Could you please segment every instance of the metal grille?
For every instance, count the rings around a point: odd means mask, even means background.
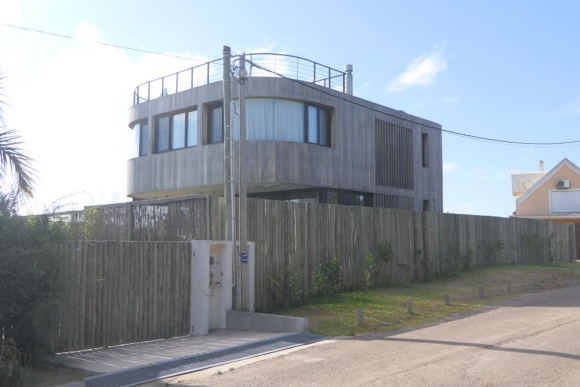
[[[218,350],[210,351],[169,361],[161,362],[91,377],[84,380],[88,387],[127,387],[196,371],[274,352],[327,339],[323,336],[306,333],[296,333],[232,347]]]

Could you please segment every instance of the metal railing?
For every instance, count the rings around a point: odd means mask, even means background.
[[[282,77],[314,84],[335,90],[345,92],[346,85],[345,72],[338,70],[304,58],[292,55],[268,53],[252,53],[246,55],[250,72],[250,77]],[[223,58],[215,60],[146,82],[134,88],[133,105],[137,105],[144,102],[222,80],[222,74]],[[235,66],[237,56],[233,56],[232,61]]]

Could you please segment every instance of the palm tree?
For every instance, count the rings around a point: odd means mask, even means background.
[[[6,96],[2,92],[3,88],[2,83],[5,78],[5,73],[0,70],[0,182],[4,181],[8,172],[12,172],[17,181],[18,190],[30,197],[33,197],[34,181],[35,177],[34,175],[35,169],[31,166],[34,160],[22,153],[20,146],[22,143],[21,138],[15,130],[6,130],[6,125],[3,108],[7,104],[5,100]]]

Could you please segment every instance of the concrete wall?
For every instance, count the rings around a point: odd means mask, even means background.
[[[247,97],[267,97],[288,99],[314,103],[333,108],[332,127],[332,147],[326,147],[303,143],[264,141],[248,141],[248,171],[249,177],[250,193],[268,190],[284,190],[308,187],[326,187],[413,198],[416,210],[422,210],[423,200],[431,200],[433,211],[442,212],[442,149],[440,125],[353,96],[321,87],[310,88],[290,80],[276,78],[250,78],[247,83]],[[130,109],[130,126],[143,119],[149,119],[149,155],[129,160],[128,165],[128,195],[135,198],[150,199],[201,193],[220,194],[223,190],[223,144],[204,145],[204,133],[206,122],[205,105],[222,99],[222,83],[217,82],[136,105]],[[390,122],[413,130],[414,190],[378,186],[375,181],[375,119]],[[196,107],[198,114],[198,146],[153,155],[154,133],[154,119],[155,115]],[[429,168],[423,168],[421,160],[421,133],[429,134]]]
[[[305,318],[258,313],[253,313],[229,310],[226,315],[227,323],[227,329],[235,330],[267,332],[279,333],[292,332],[309,332],[309,319]]]

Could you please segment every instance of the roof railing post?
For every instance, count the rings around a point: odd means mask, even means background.
[[[175,93],[179,92],[178,91],[178,82],[179,72],[177,72],[176,75],[176,89]]]
[[[151,100],[150,99],[150,81],[147,83],[148,87],[148,91],[147,96],[148,94],[147,101]]]
[[[194,77],[194,69],[192,66],[191,71],[191,89],[193,89],[194,85],[193,87],[194,81],[193,82]]]

